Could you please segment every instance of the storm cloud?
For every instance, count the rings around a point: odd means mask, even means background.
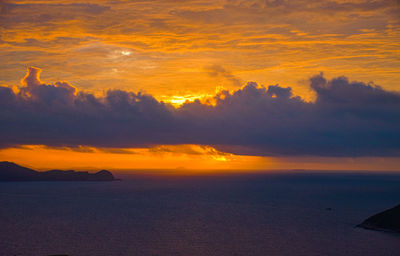
[[[8,87],[0,87],[0,147],[4,148],[25,145],[40,145],[69,147],[84,146],[119,148],[146,147],[161,145],[194,144],[209,145],[224,152],[249,155],[274,156],[292,156],[299,155],[322,156],[400,156],[400,93],[392,92],[371,83],[351,82],[343,76],[328,81],[322,74],[310,78],[310,87],[315,93],[315,101],[307,102],[301,98],[292,94],[291,88],[276,85],[265,87],[252,82],[233,92],[223,91],[215,95],[211,101],[216,103],[211,105],[196,100],[177,107],[157,100],[151,95],[120,90],[110,90],[102,97],[78,90],[67,82],[45,83],[40,80],[40,69],[30,67],[18,92]]]

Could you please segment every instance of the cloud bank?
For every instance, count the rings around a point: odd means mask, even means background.
[[[40,80],[40,68],[29,67],[18,93],[7,87],[0,87],[0,147],[4,148],[22,145],[41,145],[71,147],[84,146],[120,148],[146,147],[160,145],[195,144],[212,146],[221,151],[236,154],[268,156],[294,156],[299,155],[324,156],[400,156],[400,94],[386,90],[371,83],[351,82],[345,77],[339,77],[328,81],[320,74],[310,78],[310,86],[317,96],[315,102],[306,102],[302,98],[293,95],[290,87],[285,88],[277,85],[265,87],[252,82],[233,92],[223,91],[213,96],[214,106],[198,101],[188,102],[177,108],[169,104],[158,101],[150,95],[119,90],[108,90],[103,98],[78,90],[67,82],[45,83]]]

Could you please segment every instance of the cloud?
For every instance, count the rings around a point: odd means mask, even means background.
[[[227,70],[223,67],[215,64],[216,65],[212,65],[205,68],[208,72],[210,76],[216,77],[220,76],[224,78],[230,82],[235,86],[240,86],[242,83],[240,79],[232,74],[231,72]]]
[[[195,77],[189,72],[183,73],[179,67],[198,70],[213,63],[222,63],[233,74],[246,80],[253,76],[259,80],[294,84],[301,78],[317,72],[320,68],[331,74],[349,74],[359,79],[381,81],[386,87],[395,89],[399,67],[396,41],[399,29],[399,5],[392,1],[332,1],[303,0],[293,1],[272,0],[186,1],[184,5],[172,0],[152,1],[89,1],[66,0],[60,1],[43,0],[39,1],[1,1],[0,20],[2,31],[0,37],[1,51],[0,84],[15,84],[20,77],[22,68],[27,65],[36,65],[46,68],[47,77],[54,79],[59,77],[88,88],[96,84],[106,84],[110,87],[123,88],[128,83],[134,91],[145,88],[155,94],[171,95],[171,85],[177,90],[198,91],[209,93],[214,89],[213,80],[203,76]],[[122,58],[121,50],[133,52],[128,58]],[[209,84],[213,88],[199,88]],[[119,72],[106,72],[114,69]],[[148,79],[149,75],[156,80]],[[98,87],[93,90],[103,89]]]
[[[40,77],[41,69],[33,67],[29,67],[26,76],[21,80],[21,84],[25,87],[20,88],[20,96],[27,99],[31,101],[37,101],[46,104],[46,105],[54,103],[55,104],[73,104],[76,88],[72,86],[67,82],[59,81],[54,84],[49,85],[45,84],[40,81]]]
[[[16,93],[8,87],[0,87],[0,147],[13,147],[23,145],[44,145],[52,147],[75,147],[85,146],[103,148],[155,147],[159,145],[173,145],[188,144],[209,145],[222,152],[247,155],[276,156],[294,156],[298,155],[321,156],[400,156],[400,94],[386,90],[371,83],[351,82],[343,76],[328,81],[322,74],[310,78],[310,86],[317,96],[315,102],[306,102],[301,98],[292,94],[291,88],[274,85],[265,87],[252,82],[233,92],[221,91],[213,97],[214,105],[208,105],[196,100],[177,107],[158,101],[151,95],[120,90],[110,90],[102,97],[97,97],[92,94],[80,91],[65,81],[47,84],[40,81],[40,69],[31,67],[23,80],[20,92]]]

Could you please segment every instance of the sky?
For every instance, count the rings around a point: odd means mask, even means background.
[[[400,2],[363,0],[299,1],[272,0],[260,1],[215,1],[192,0],[182,2],[165,0],[119,1],[22,1],[0,1],[0,158],[40,169],[59,168],[159,169],[163,168],[188,172],[193,169],[210,170],[326,169],[365,170],[400,170]]]

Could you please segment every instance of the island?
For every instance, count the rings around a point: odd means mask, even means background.
[[[86,171],[62,170],[53,170],[40,172],[32,169],[21,166],[12,162],[4,161],[0,163],[0,181],[112,181],[116,180],[111,172],[104,170],[99,171],[95,173],[90,173]]]
[[[368,218],[358,225],[356,226],[362,228],[381,231],[394,232],[400,233],[400,203],[399,205],[374,215]]]

